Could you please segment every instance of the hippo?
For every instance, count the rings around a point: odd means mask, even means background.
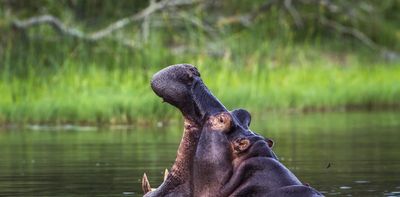
[[[313,188],[307,185],[303,185],[298,178],[279,161],[272,149],[274,143],[271,139],[265,138],[250,130],[251,116],[249,112],[243,109],[228,111],[224,105],[214,96],[204,84],[196,67],[189,64],[177,64],[162,69],[152,77],[151,86],[154,92],[166,102],[177,108],[182,113],[184,120],[184,129],[182,139],[179,146],[176,159],[169,173],[165,174],[164,182],[158,188],[152,189],[145,174],[142,180],[142,187],[145,197],[162,196],[186,196],[214,196],[219,197],[234,196],[310,197],[324,196]]]

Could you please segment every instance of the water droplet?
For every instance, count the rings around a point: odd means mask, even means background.
[[[354,181],[354,183],[361,184],[371,183],[369,182],[371,181],[361,180],[358,180]]]
[[[124,192],[121,194],[126,195],[134,195],[136,193],[132,192]]]
[[[343,190],[350,189],[352,188],[348,186],[347,186],[342,186],[339,188]]]

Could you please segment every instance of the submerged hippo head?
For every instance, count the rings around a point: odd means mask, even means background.
[[[273,142],[253,132],[249,128],[251,117],[248,111],[241,109],[228,111],[206,87],[200,78],[200,74],[196,68],[187,64],[180,64],[168,67],[155,74],[152,79],[151,86],[155,93],[167,102],[176,107],[182,112],[185,120],[184,133],[178,151],[177,157],[171,171],[160,187],[151,191],[147,179],[143,179],[143,189],[147,196],[262,196],[269,194],[276,196],[308,196],[319,195],[314,189],[304,186],[289,170],[279,163],[272,149]]]

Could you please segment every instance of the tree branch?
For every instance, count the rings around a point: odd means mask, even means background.
[[[370,48],[373,49],[379,49],[378,45],[372,41],[369,37],[364,34],[364,33],[357,29],[352,27],[348,27],[341,24],[335,21],[330,20],[325,18],[326,17],[322,17],[320,21],[321,21],[321,24],[329,27],[334,29],[339,32],[344,34],[348,34],[354,37],[359,40],[364,44]]]
[[[123,18],[117,21],[110,24],[106,27],[97,31],[90,33],[86,33],[77,29],[78,28],[69,27],[63,23],[58,18],[51,15],[36,16],[25,20],[19,20],[17,19],[12,22],[13,27],[21,30],[25,30],[31,27],[40,25],[45,24],[51,25],[58,33],[69,36],[84,40],[91,41],[97,41],[106,37],[112,35],[112,33],[125,27],[129,24],[138,21],[143,20],[152,14],[156,12],[170,7],[174,7],[193,4],[199,1],[194,0],[162,0],[162,1],[151,3],[148,7],[137,13],[128,17]],[[114,39],[126,45],[131,41],[124,39]]]
[[[91,34],[91,38],[92,37],[96,39],[102,38],[109,35],[116,30],[120,29],[133,22],[141,20],[147,17],[153,13],[160,10],[164,9],[168,7],[173,7],[185,5],[189,5],[197,2],[198,1],[188,0],[163,0],[159,2],[152,3],[146,8],[138,13],[128,17],[119,20],[109,25],[105,28],[101,30]]]
[[[13,20],[12,24],[14,28],[24,30],[32,26],[35,26],[43,24],[48,24],[52,26],[55,30],[61,34],[65,34],[77,38],[90,40],[92,39],[79,30],[74,28],[70,28],[65,25],[57,18],[51,15],[41,15],[43,16],[38,16],[30,18],[29,19],[20,21],[21,20]]]
[[[285,0],[284,2],[284,6],[288,11],[289,13],[292,17],[294,21],[296,26],[299,27],[303,27],[303,22],[301,17],[297,10],[292,6],[292,0]]]
[[[178,13],[178,16],[187,21],[191,23],[195,26],[201,29],[206,32],[210,35],[216,37],[216,30],[212,27],[206,24],[200,19],[199,18],[194,16],[190,16],[185,13]]]
[[[217,24],[218,26],[231,25],[229,24],[239,23],[243,25],[244,26],[249,26],[256,18],[258,16],[262,13],[265,12],[271,8],[275,3],[279,3],[279,1],[277,0],[269,0],[265,2],[261,5],[261,6],[254,10],[245,14],[231,16],[225,17],[220,17],[222,18],[218,19]]]

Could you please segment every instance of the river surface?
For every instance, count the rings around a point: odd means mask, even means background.
[[[153,187],[158,186],[162,179],[162,172],[171,166],[174,161],[182,129],[181,120],[176,120],[167,125],[158,124],[148,127],[115,127],[104,129],[68,126],[55,128],[51,127],[31,126],[25,129],[0,129],[0,196],[141,196],[140,179],[145,171]],[[274,150],[281,162],[294,172],[301,180],[322,192],[327,196],[400,196],[400,112],[353,112],[351,113],[338,113],[295,115],[275,115],[269,114],[253,115],[252,130],[267,136],[275,141]]]

